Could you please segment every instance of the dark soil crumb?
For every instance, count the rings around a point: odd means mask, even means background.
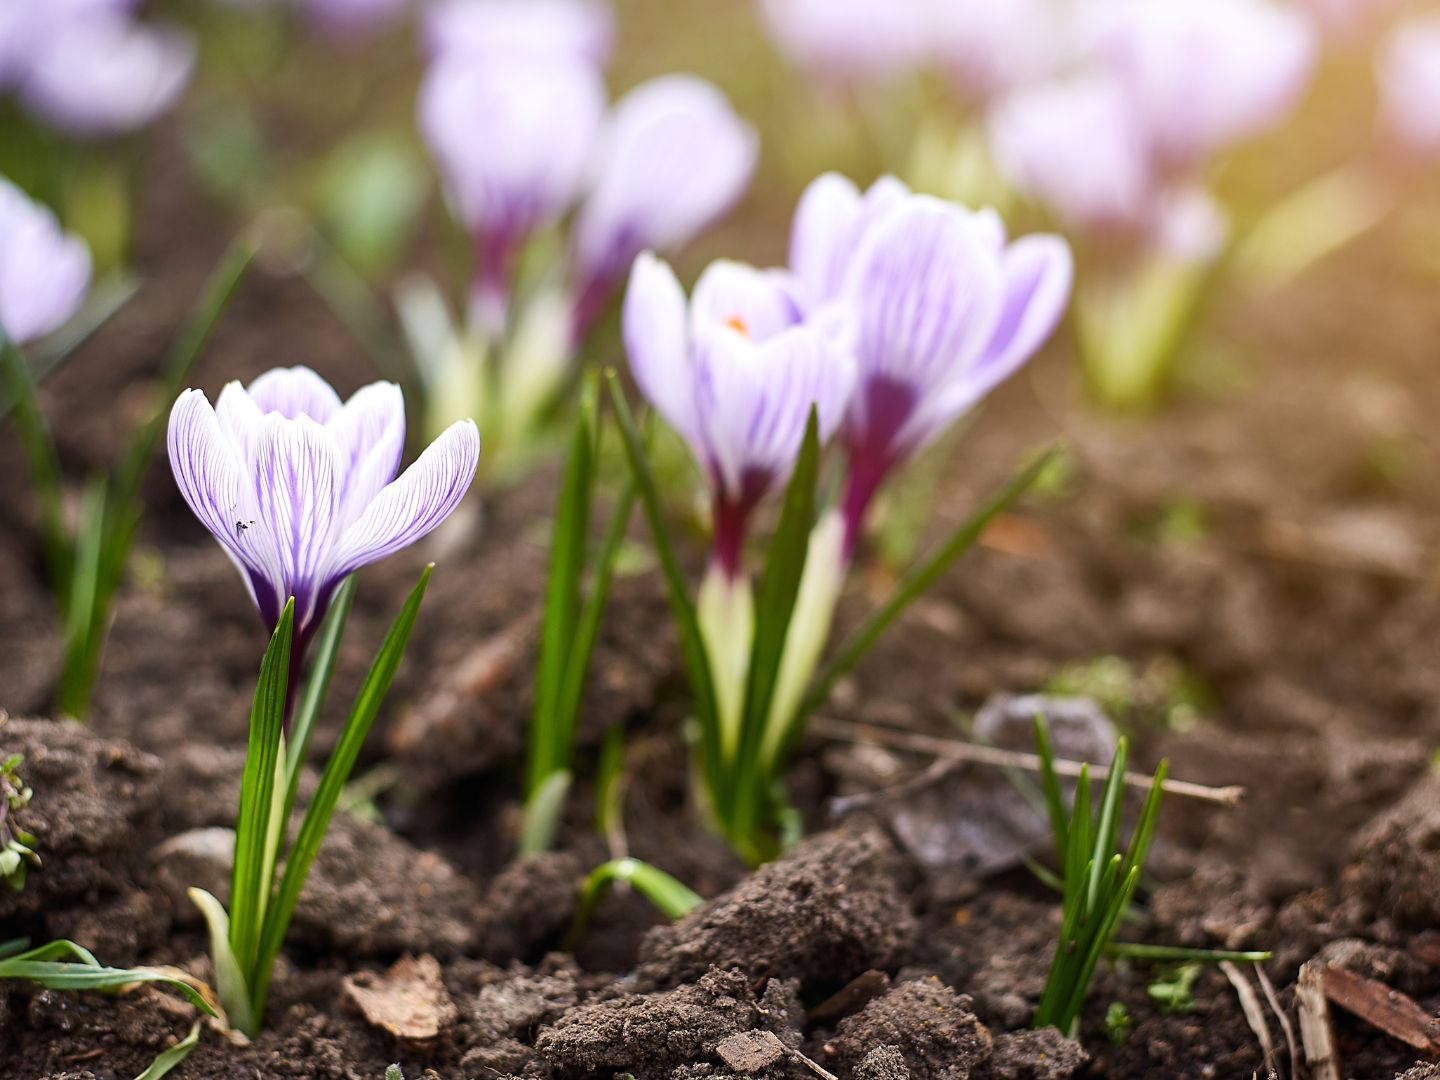
[[[1440,1080],[1440,1066],[1432,1063],[1422,1063],[1396,1076],[1395,1080]]]
[[[1440,774],[1430,772],[1423,776],[1398,803],[1375,818],[1370,825],[1356,836],[1353,847],[1355,859],[1344,877],[1346,888],[1375,908],[1377,915],[1388,917],[1406,928],[1425,929],[1440,925]]]
[[[486,892],[483,908],[476,922],[479,956],[498,962],[524,956],[538,945],[558,935],[572,921],[579,887],[583,875],[580,863],[573,854],[558,852],[518,857],[496,877]]]
[[[859,1065],[873,1049],[883,1046],[898,1046],[913,1080],[966,1080],[991,1051],[991,1036],[970,1008],[970,998],[959,995],[936,978],[907,981],[867,1004],[861,1012],[840,1022],[835,1036],[825,1049],[838,1063],[851,1069]]]
[[[807,985],[838,985],[868,969],[892,967],[913,943],[918,926],[903,892],[911,872],[886,835],[874,826],[858,826],[813,836],[784,857],[758,870],[732,891],[709,902],[675,924],[652,929],[643,940],[635,980],[639,990],[657,989],[693,979],[712,966],[738,966],[754,976],[795,977]]]
[[[1005,1033],[995,1037],[991,1055],[977,1071],[978,1080],[1067,1080],[1081,1070],[1091,1059],[1078,1042],[1064,1037],[1056,1028],[1048,1027],[1039,1030]]]
[[[748,978],[742,971],[713,969],[697,981],[663,993],[625,995],[615,999],[582,1006],[541,1031],[534,1045],[558,1076],[584,1075],[607,1069],[630,1072],[642,1080],[665,1077],[680,1066],[715,1062],[717,1045],[728,1036],[758,1028],[769,1030],[775,1019],[755,998]]]

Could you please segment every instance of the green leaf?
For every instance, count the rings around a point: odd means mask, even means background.
[[[1047,811],[1056,845],[1058,865],[1064,867],[1068,843],[1068,822],[1064,807],[1060,782],[1054,767],[1053,749],[1048,732],[1048,725],[1043,717],[1037,715],[1034,720],[1037,754],[1041,760],[1042,783]]]
[[[89,951],[71,941],[60,940],[26,951],[5,953],[0,962],[0,980],[11,979],[28,981],[48,989],[103,992],[117,992],[138,983],[153,983],[176,991],[208,1015],[215,1016],[215,1010],[195,988],[173,976],[148,968],[120,969],[103,966]],[[13,949],[15,942],[8,942],[4,949]]]
[[[607,729],[602,742],[595,775],[596,802],[595,823],[596,831],[603,836],[616,836],[623,832],[623,805],[625,789],[625,732],[623,724],[618,723]]]
[[[1106,955],[1128,959],[1162,962],[1239,963],[1263,963],[1273,958],[1273,952],[1268,950],[1252,951],[1222,950],[1130,943],[1111,942],[1105,949]]]
[[[246,973],[247,982],[253,982],[260,946],[260,932],[269,905],[274,864],[266,865],[276,798],[276,781],[280,763],[293,633],[294,599],[289,599],[284,608],[263,659],[253,701],[237,819],[230,916],[230,943],[241,971]]]
[[[99,478],[92,478],[86,486],[80,509],[74,548],[75,562],[69,578],[68,602],[64,626],[61,672],[56,710],[67,715],[82,719],[89,694],[86,659],[91,655],[91,643],[97,626],[96,613],[103,585],[102,561],[106,524],[106,487]]]
[[[592,378],[583,389],[551,534],[551,551],[529,742],[527,790],[532,796],[555,771],[566,768],[569,756],[568,719],[560,710],[560,699],[581,604],[581,583],[584,570],[597,445],[596,386]]]
[[[63,506],[63,489],[58,456],[52,436],[40,410],[35,384],[24,358],[15,345],[0,332],[0,370],[8,397],[13,404],[13,416],[30,475],[30,481],[39,505],[41,531],[47,565],[59,608],[63,612],[68,607],[69,577],[74,558],[72,544],[66,527]]]
[[[520,854],[535,854],[547,851],[552,847],[557,833],[572,780],[571,771],[562,768],[552,772],[532,791],[525,804],[519,847]]]
[[[680,633],[683,654],[702,734],[702,754],[707,774],[705,787],[712,792],[719,789],[720,782],[717,772],[721,760],[719,723],[713,679],[694,605],[665,523],[663,506],[653,474],[650,469],[643,440],[635,424],[628,402],[615,373],[611,371],[607,375],[608,388],[637,493],[650,528],[656,552],[668,590],[672,613]]]
[[[600,865],[588,875],[581,887],[575,918],[568,940],[574,942],[588,924],[600,902],[612,886],[618,882],[630,884],[672,921],[683,917],[703,903],[703,898],[672,876],[650,864],[634,858],[620,858]]]
[[[812,406],[797,461],[786,490],[780,519],[769,548],[757,596],[754,632],[745,693],[740,749],[738,754],[733,826],[739,836],[747,838],[761,825],[761,813],[770,788],[770,776],[762,774],[760,756],[791,621],[804,572],[814,518],[820,456],[817,413]]]
[[[1014,504],[1044,472],[1061,449],[1052,445],[1036,457],[970,518],[956,529],[927,560],[910,571],[883,605],[870,615],[821,672],[800,710],[800,715],[808,715],[822,707],[838,681],[852,670],[891,624],[910,604],[927,590],[951,564],[975,544],[991,521]]]
[[[1087,895],[1087,908],[1095,911],[1100,899],[1100,866],[1115,851],[1118,826],[1119,803],[1123,790],[1123,778],[1128,756],[1128,740],[1122,736],[1118,741],[1108,772],[1106,784],[1102,794],[1100,815],[1097,821],[1092,858],[1092,866]]]
[[[216,991],[226,1012],[226,1022],[233,1029],[254,1037],[258,1030],[251,1008],[247,979],[236,958],[230,944],[230,918],[220,901],[207,891],[196,887],[187,889],[187,895],[201,912],[207,924],[210,938],[212,963],[216,974]]]
[[[291,723],[287,757],[286,793],[283,805],[283,820],[288,822],[298,789],[300,777],[319,713],[326,698],[338,657],[339,647],[353,603],[356,590],[355,574],[350,574],[336,591],[318,637],[312,648],[312,664],[303,695]]]
[[[252,968],[251,1003],[255,1017],[263,1017],[272,970],[308,874],[321,845],[337,803],[402,660],[434,567],[428,565],[390,628],[359,691],[346,724],[322,774],[317,790],[307,809],[295,841],[288,854],[277,895],[265,914],[257,960]]]
[[[160,1080],[186,1059],[198,1044],[202,1026],[200,1021],[195,1021],[187,1037],[161,1053],[154,1060],[135,1080]]]

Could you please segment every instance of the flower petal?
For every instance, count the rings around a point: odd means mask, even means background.
[[[341,400],[329,383],[308,367],[297,366],[289,368],[273,368],[255,379],[247,389],[248,396],[263,414],[277,413],[288,420],[306,416],[320,424],[327,424],[341,408]]]
[[[471,420],[458,421],[441,434],[400,477],[380,491],[355,523],[344,532],[323,576],[330,583],[361,567],[400,550],[421,538],[441,523],[459,503],[473,479],[480,450],[480,434]]]
[[[88,249],[80,238],[64,232],[53,214],[42,204],[32,201],[21,191],[0,177],[0,236],[5,237],[0,247],[0,326],[13,341],[20,345],[54,331],[72,316],[83,300],[90,281],[91,261]]]
[[[307,626],[323,584],[321,577],[333,547],[339,492],[340,453],[333,434],[307,414],[290,420],[273,411],[265,416],[254,450],[252,479],[257,519],[245,533],[269,544],[280,598],[295,596],[297,627]]]
[[[728,324],[755,341],[765,340],[801,321],[803,315],[798,294],[798,283],[789,273],[779,270],[759,270],[742,263],[722,259],[711,263],[702,274],[694,289],[691,301],[691,318],[694,323]]]
[[[339,522],[337,529],[342,531],[356,520],[379,491],[395,477],[403,453],[406,429],[403,393],[397,384],[378,381],[357,391],[327,425],[339,445],[341,465]]]
[[[815,302],[834,296],[843,277],[844,259],[850,253],[846,242],[860,214],[861,196],[856,184],[836,173],[826,173],[811,182],[801,197],[793,219],[790,246],[790,266],[809,292],[810,299]]]
[[[694,372],[689,354],[686,318],[686,300],[682,287],[670,266],[646,251],[634,263],[622,311],[623,334],[631,372],[642,394],[676,432],[695,449],[700,438],[695,402]]]
[[[279,617],[277,587],[269,573],[270,558],[258,532],[252,538],[253,498],[243,483],[244,467],[231,441],[222,432],[215,412],[201,390],[184,390],[172,408],[168,426],[167,449],[174,477],[185,501],[239,569],[253,598],[268,622]]]

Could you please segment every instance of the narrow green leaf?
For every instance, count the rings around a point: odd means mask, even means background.
[[[582,396],[559,494],[551,537],[551,549],[528,751],[527,791],[533,795],[552,773],[568,766],[566,719],[560,712],[560,698],[581,605],[581,582],[584,571],[591,499],[594,486],[597,421],[596,383],[588,379]]]
[[[702,755],[707,773],[706,786],[711,793],[719,790],[720,736],[713,678],[692,599],[667,529],[660,495],[646,455],[644,444],[616,374],[612,371],[607,374],[608,389],[637,492],[650,528],[655,548],[667,586],[672,613],[680,633],[683,653],[702,734]]]
[[[210,938],[212,963],[216,976],[216,992],[226,1013],[226,1022],[232,1028],[253,1037],[259,1031],[250,1004],[250,995],[246,976],[236,958],[230,943],[230,918],[220,901],[207,891],[196,887],[187,889],[187,895],[200,911],[206,922]]]
[[[28,948],[30,938],[22,937],[0,943],[0,959],[2,959],[23,952]]]
[[[1014,504],[1043,473],[1060,451],[1059,446],[1050,446],[1023,469],[969,519],[957,528],[928,559],[909,572],[882,606],[873,612],[818,675],[812,689],[800,708],[801,715],[809,715],[823,706],[838,681],[853,669],[895,619],[916,599],[926,591],[951,564],[975,544],[991,521]]]
[[[1087,905],[1089,910],[1096,910],[1100,894],[1100,867],[1115,852],[1120,800],[1123,793],[1123,777],[1128,757],[1128,740],[1123,736],[1118,740],[1101,799],[1101,806],[1094,837],[1091,876],[1088,884]]]
[[[625,732],[623,724],[618,723],[608,728],[603,739],[595,774],[596,801],[595,828],[605,838],[623,834],[623,805],[625,786]]]
[[[193,986],[170,975],[148,968],[122,969],[102,966],[89,951],[73,942],[61,940],[26,951],[10,954],[0,961],[0,980],[11,979],[28,981],[49,989],[104,992],[115,992],[138,983],[154,983],[176,991],[208,1015],[215,1016],[215,1010]]]
[[[276,794],[276,780],[280,759],[293,633],[294,601],[291,597],[284,608],[263,659],[253,701],[237,819],[230,916],[230,942],[237,961],[248,982],[253,982],[260,945],[260,933],[269,903],[273,865],[266,865],[266,852],[269,847]]]
[[[703,903],[703,898],[672,876],[651,864],[632,858],[620,858],[600,865],[588,875],[581,887],[575,918],[567,941],[574,942],[588,924],[600,902],[612,886],[618,882],[628,883],[643,895],[663,914],[672,921],[683,917]]]
[[[9,398],[13,404],[13,416],[30,474],[30,481],[39,505],[41,534],[46,560],[58,606],[63,613],[68,606],[69,577],[74,558],[72,546],[65,522],[61,473],[54,441],[40,409],[35,384],[22,353],[0,332],[0,372]]]
[[[522,855],[546,852],[553,846],[564,811],[565,801],[571,786],[572,775],[569,769],[558,769],[547,776],[533,791],[527,799],[524,810],[519,846],[519,850]]]
[[[353,603],[356,590],[356,577],[351,573],[336,591],[318,637],[311,650],[313,659],[303,695],[292,719],[287,756],[286,792],[283,807],[283,820],[288,822],[296,797],[300,777],[319,714],[326,698],[338,658],[339,648]]]
[[[731,827],[741,835],[749,835],[761,826],[760,815],[770,787],[770,777],[762,774],[760,757],[790,625],[808,553],[810,533],[815,520],[815,499],[820,459],[817,413],[812,406],[798,459],[785,492],[781,516],[768,550],[756,601],[755,622],[744,700],[740,745],[736,760],[736,796]]]
[[[433,565],[427,566],[389,630],[360,689],[342,734],[326,765],[315,794],[306,811],[296,839],[287,856],[283,875],[274,901],[266,911],[251,986],[251,1007],[257,1019],[263,1017],[273,966],[310,869],[322,843],[336,805],[403,658],[433,569]]]
[[[186,1059],[198,1044],[202,1026],[199,1020],[193,1024],[188,1036],[157,1056],[151,1064],[134,1080],[160,1080]]]
[[[1063,872],[1068,844],[1068,820],[1064,807],[1062,792],[1058,776],[1054,768],[1054,755],[1046,721],[1038,714],[1034,719],[1035,740],[1042,767],[1041,772],[1045,803],[1057,851],[1057,865]]]
[[[1125,855],[1124,867],[1127,872],[1134,868],[1144,868],[1157,825],[1164,780],[1168,774],[1168,760],[1162,760],[1158,766]]]
[[[1129,959],[1162,962],[1241,963],[1263,963],[1273,958],[1273,952],[1268,950],[1254,951],[1193,948],[1133,943],[1112,942],[1106,946],[1105,953],[1109,956]]]
[[[102,562],[106,517],[106,489],[103,481],[93,477],[86,486],[80,508],[74,547],[74,565],[69,576],[68,602],[63,631],[63,645],[60,683],[58,689],[57,710],[67,715],[83,718],[88,691],[85,660],[89,654],[92,634],[96,628],[95,614],[102,587]]]
[[[144,473],[168,418],[169,406],[178,395],[228,305],[257,249],[249,239],[239,239],[232,243],[220,260],[171,348],[157,391],[156,407],[133,439],[121,468],[116,475],[113,491],[117,505],[125,508],[136,500]]]

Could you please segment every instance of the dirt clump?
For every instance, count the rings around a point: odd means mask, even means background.
[[[966,1080],[991,1051],[991,1035],[972,1012],[970,998],[956,995],[953,989],[933,977],[905,982],[870,1002],[859,1013],[840,1022],[834,1038],[826,1045],[827,1055],[845,1067],[854,1069],[877,1047],[898,1047],[913,1080]]]

